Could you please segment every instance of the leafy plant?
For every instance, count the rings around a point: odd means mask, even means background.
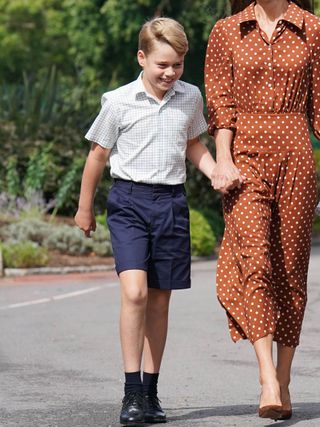
[[[45,201],[42,191],[29,191],[23,196],[17,196],[9,194],[5,192],[0,193],[0,216],[9,220],[12,219],[35,218],[41,219],[44,214],[51,210],[55,203],[54,200]]]
[[[107,226],[106,219],[106,213],[102,214],[96,215],[95,220],[96,218],[96,223],[101,225],[105,227]]]
[[[15,243],[23,241],[29,241],[48,249],[53,250],[72,255],[79,255],[87,253],[94,253],[101,256],[108,256],[112,255],[112,250],[109,231],[107,227],[97,224],[97,228],[90,238],[85,237],[82,231],[76,227],[65,224],[48,222],[35,218],[27,218],[11,224],[4,226],[0,229],[0,238],[9,243]]]
[[[39,245],[43,245],[43,242],[53,233],[54,226],[40,219],[36,218],[28,218],[11,224],[1,228],[0,232],[1,238],[7,241],[16,242],[27,241],[31,241]]]
[[[202,213],[193,209],[190,209],[190,222],[191,244],[191,251],[192,255],[197,256],[207,256],[213,254],[216,243],[216,239],[214,234],[208,222]]]
[[[2,249],[4,267],[11,268],[19,268],[36,267],[46,266],[49,260],[48,252],[44,247],[39,247],[36,243],[28,241],[21,241],[23,242],[11,243],[1,243],[1,251]]]
[[[213,232],[217,239],[217,240],[221,240],[223,236],[224,230],[224,220],[221,212],[215,209],[205,208],[201,211],[202,213],[208,222]]]
[[[99,255],[104,256],[112,254],[109,231],[104,227],[98,224],[95,232],[93,233],[91,239],[84,236],[83,232],[76,227],[72,227],[67,225],[63,225],[55,226],[49,236],[44,240],[43,245],[52,250],[57,250],[62,253],[66,253],[74,255],[89,253],[93,252]]]
[[[31,156],[28,162],[27,167],[26,174],[24,178],[24,191],[27,192],[39,191],[43,188],[48,169],[50,165],[50,152],[52,148],[51,144],[50,144],[39,150],[35,150]]]
[[[55,202],[55,207],[52,213],[52,217],[56,216],[58,211],[64,204],[67,198],[69,197],[70,193],[74,188],[76,183],[78,182],[79,174],[82,171],[84,162],[84,157],[79,159],[75,159],[70,169],[65,176],[59,189],[56,195]]]
[[[17,157],[15,156],[10,156],[7,163],[6,168],[6,182],[7,190],[10,195],[16,196],[20,193],[21,189],[20,180],[19,175],[17,169]]]

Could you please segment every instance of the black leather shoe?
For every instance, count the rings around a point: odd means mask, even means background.
[[[144,398],[144,412],[145,422],[148,423],[165,423],[166,421],[166,415],[164,411],[162,409],[160,405],[160,401],[156,395],[145,395]]]
[[[130,392],[124,396],[122,403],[123,403],[120,415],[120,424],[127,426],[141,426],[144,422],[144,402],[142,393],[134,392]]]

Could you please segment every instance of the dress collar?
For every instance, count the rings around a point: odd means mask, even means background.
[[[301,30],[303,29],[304,21],[304,15],[303,10],[298,5],[291,1],[289,1],[288,8],[282,20],[291,23],[297,27]],[[252,2],[249,6],[239,13],[239,21],[241,25],[243,23],[257,21],[254,8],[255,6],[255,2]]]

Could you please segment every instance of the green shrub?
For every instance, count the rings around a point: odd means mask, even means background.
[[[214,234],[208,222],[203,214],[199,211],[192,209],[190,211],[190,221],[191,243],[191,251],[193,256],[207,256],[213,254],[216,243],[216,239]]]
[[[44,241],[53,233],[54,225],[48,223],[42,220],[35,218],[27,218],[17,222],[13,223],[0,229],[0,235],[4,240],[18,242],[27,241],[31,241],[36,243],[42,245]]]
[[[28,219],[30,218],[1,227],[0,230],[0,238],[9,243],[15,243],[25,241],[31,241],[50,250],[55,250],[65,254],[78,255],[93,252],[101,256],[108,256],[112,255],[112,251],[110,239],[110,234],[108,228],[98,223],[96,231],[93,233],[91,238],[87,238],[81,230],[76,227],[65,224],[61,224],[49,223],[39,219]]]
[[[73,255],[77,255],[91,252],[91,243],[90,239],[86,238],[81,230],[76,227],[68,226],[70,225],[62,224],[64,225],[55,226],[53,229],[51,234],[45,240],[43,244],[49,249],[59,251],[59,252]]]
[[[87,238],[79,228],[66,225],[55,226],[51,234],[42,244],[49,249],[72,255],[76,255],[94,252],[98,255],[103,256],[111,255],[112,253],[109,231],[104,227],[98,224],[95,232],[93,233],[91,238]]]
[[[39,267],[47,265],[49,260],[47,249],[38,246],[36,243],[28,241],[22,241],[17,243],[2,243],[1,247],[3,254],[3,259],[4,267],[11,268],[18,268]]]
[[[201,211],[205,217],[209,224],[215,236],[219,241],[222,239],[224,231],[224,221],[222,213],[218,211],[213,209],[206,208],[202,210]]]
[[[98,223],[97,222],[97,227],[95,232],[92,235],[91,241],[92,243],[92,251],[96,254],[100,256],[108,256],[112,255],[112,249],[109,230],[106,224],[102,225]]]
[[[96,216],[96,223],[101,225],[105,227],[107,226],[106,219],[106,213],[101,214],[97,215]]]
[[[319,237],[320,233],[320,216],[316,216],[313,226],[313,233],[314,235],[318,235]]]

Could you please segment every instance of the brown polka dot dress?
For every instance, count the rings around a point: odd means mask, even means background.
[[[320,140],[320,19],[290,1],[287,11],[283,19],[279,21],[271,39],[259,28],[255,15],[254,3],[238,14],[219,21],[212,30],[208,44],[205,71],[205,78],[209,120],[209,133],[213,135],[215,130],[221,128],[233,129],[235,133],[232,150],[235,163],[246,180],[240,189],[233,190],[224,198],[225,232],[218,263],[217,278],[217,297],[227,313],[231,337],[235,341],[246,338],[253,342],[271,333],[276,341],[288,347],[294,347],[298,344],[307,298],[307,275],[310,251],[311,230],[316,202],[316,175],[311,143],[309,137],[309,125]]]

